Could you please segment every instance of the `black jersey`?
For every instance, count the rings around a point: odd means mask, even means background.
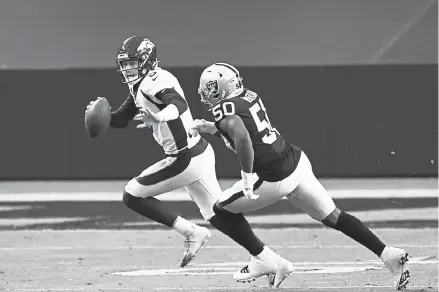
[[[268,117],[266,109],[261,99],[255,92],[245,89],[240,95],[220,101],[212,110],[217,127],[225,142],[228,147],[234,149],[233,141],[227,134],[220,130],[217,123],[227,116],[236,115],[240,117],[248,131],[251,139],[254,152],[254,159],[253,172],[257,173],[259,177],[267,181],[279,181],[290,175],[295,169],[300,156],[301,150],[297,147],[289,144],[272,125]]]

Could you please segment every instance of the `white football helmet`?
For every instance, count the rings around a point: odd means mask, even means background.
[[[241,78],[238,70],[234,67],[226,63],[215,63],[206,68],[201,75],[198,91],[201,97],[201,101],[206,108],[210,111],[218,102],[224,99],[236,96],[243,92],[242,78]]]

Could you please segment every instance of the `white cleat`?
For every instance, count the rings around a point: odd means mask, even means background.
[[[292,263],[279,255],[273,252],[275,254],[275,258],[278,265],[276,272],[269,275],[268,276],[268,280],[270,287],[274,288],[278,288],[286,278],[287,277],[294,271],[294,267]]]
[[[180,267],[184,267],[190,262],[194,259],[198,251],[202,246],[205,243],[209,240],[212,234],[207,228],[194,225],[194,231],[191,235],[187,236],[184,242],[185,249],[180,263]]]
[[[409,255],[405,250],[398,248],[390,247],[386,247],[382,253],[381,258],[386,266],[390,271],[392,275],[393,281],[393,285],[395,290],[404,290],[409,282],[410,275],[407,262]]]
[[[275,260],[269,251],[271,251],[265,246],[264,249],[259,255],[255,256],[251,256],[249,264],[244,267],[233,274],[233,278],[237,281],[242,283],[254,281],[255,279],[265,275],[269,276],[268,275],[276,272],[277,264]]]
[[[282,283],[294,270],[293,264],[287,260],[283,258],[283,262],[278,265],[278,268],[275,273],[268,275],[268,277],[269,285],[273,288],[278,288]]]

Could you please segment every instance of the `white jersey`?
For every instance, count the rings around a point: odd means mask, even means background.
[[[142,80],[137,88],[137,92],[132,92],[137,107],[157,113],[167,106],[160,100],[155,97],[156,94],[164,89],[173,88],[185,99],[184,93],[176,77],[168,71],[157,66],[155,69],[150,71]],[[152,126],[153,135],[158,144],[163,147],[166,154],[176,154],[180,151],[187,148],[191,148],[200,140],[200,136],[189,138],[187,133],[193,121],[192,115],[188,106],[186,111],[179,116],[176,120],[156,124]]]

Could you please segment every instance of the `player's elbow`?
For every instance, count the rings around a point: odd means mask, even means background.
[[[120,128],[125,128],[128,126],[129,120],[124,117],[116,112],[112,112],[111,116],[110,125],[113,128],[117,128],[122,129]]]
[[[155,94],[155,97],[166,105],[168,105],[173,104],[178,110],[179,116],[183,113],[188,109],[188,106],[186,100],[173,88],[167,88],[162,90]]]
[[[187,102],[182,98],[180,97],[181,98],[176,98],[172,100],[170,104],[172,104],[177,108],[179,116],[185,112],[188,108]]]

